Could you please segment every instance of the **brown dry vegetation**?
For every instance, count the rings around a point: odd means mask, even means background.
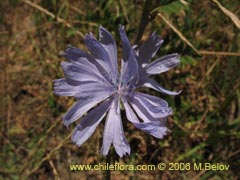
[[[103,122],[97,129],[93,136],[79,148],[71,142],[70,134],[75,125],[71,125],[68,130],[61,121],[61,115],[74,103],[75,99],[55,96],[52,91],[52,80],[63,77],[60,63],[64,60],[57,55],[69,44],[85,49],[82,36],[88,32],[92,32],[97,35],[99,25],[102,25],[112,32],[116,39],[119,47],[121,47],[118,32],[118,24],[126,25],[127,33],[132,44],[136,37],[143,10],[144,1],[140,0],[97,1],[49,0],[6,0],[0,2],[0,148],[0,179],[102,179],[106,176],[104,171],[70,171],[69,164],[91,164],[106,163],[105,157],[99,154],[102,140]],[[160,15],[153,14],[142,37],[144,41],[154,30],[166,40],[157,55],[158,56],[175,52],[181,54],[181,65],[170,72],[156,76],[156,80],[169,89],[183,90],[180,96],[172,97],[164,95],[145,89],[148,93],[165,98],[174,110],[174,115],[168,119],[167,125],[172,132],[163,139],[156,139],[135,129],[127,121],[123,112],[123,119],[125,134],[131,146],[132,155],[119,159],[112,150],[111,157],[111,163],[119,162],[123,164],[156,164],[160,162],[211,163],[230,164],[230,171],[197,171],[192,169],[188,171],[111,171],[111,179],[238,179],[240,175],[240,69],[240,43],[239,20],[233,16],[240,17],[240,3],[236,0],[221,0],[222,7],[215,0],[203,1],[169,1],[154,1],[149,10],[159,7]],[[224,11],[223,6],[229,11]]]

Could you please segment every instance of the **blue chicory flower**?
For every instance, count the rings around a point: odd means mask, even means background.
[[[168,55],[149,63],[151,59],[155,55],[163,41],[154,33],[151,36],[137,51],[131,46],[126,34],[123,26],[120,26],[119,30],[123,48],[120,75],[118,72],[117,47],[114,39],[110,33],[103,27],[99,27],[99,41],[90,33],[85,36],[84,41],[90,53],[85,52],[75,47],[68,47],[63,55],[68,61],[62,63],[65,78],[54,80],[54,93],[63,96],[73,96],[78,100],[63,117],[64,124],[68,126],[80,118],[87,113],[76,127],[71,139],[79,146],[83,144],[93,133],[106,114],[106,118],[101,151],[102,155],[107,155],[112,143],[119,157],[130,154],[130,147],[124,135],[120,111],[120,103],[122,103],[126,113],[127,119],[137,128],[146,132],[157,138],[162,138],[168,130],[165,126],[166,118],[173,113],[166,101],[158,97],[135,91],[137,87],[149,87],[161,92],[172,95],[176,95],[180,92],[172,92],[165,89],[152,79],[149,76],[167,71],[176,66],[179,62],[179,58],[177,54]]]

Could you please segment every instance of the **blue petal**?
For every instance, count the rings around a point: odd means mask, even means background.
[[[169,132],[168,128],[166,128],[164,124],[163,126],[161,121],[152,121],[154,122],[144,123],[134,123],[133,125],[137,128],[157,138],[163,138],[166,133]]]
[[[135,92],[136,97],[137,96],[141,96],[141,98],[145,98],[144,99],[149,102],[147,102],[145,103],[150,103],[152,105],[162,107],[168,107],[168,105],[167,101],[166,101],[163,99],[158,97],[143,93],[137,92]]]
[[[69,46],[62,55],[66,58],[71,61],[75,61],[77,62],[82,60],[83,59],[90,62],[88,63],[90,63],[94,64],[98,70],[95,72],[98,73],[100,72],[103,77],[109,82],[111,83],[111,80],[109,76],[109,72],[104,69],[104,64],[102,64],[95,59],[94,57],[78,48]],[[93,70],[95,69],[93,66]]]
[[[140,96],[135,95],[135,96],[131,98],[134,98],[134,102],[140,106],[144,107],[150,115],[154,118],[164,118],[172,114],[172,112],[171,108],[162,106],[159,105],[159,106],[152,105],[149,101],[144,98],[143,98]]]
[[[172,109],[164,106],[156,106],[150,103],[146,99],[135,93],[134,93],[129,100],[129,101],[134,109],[137,113],[140,118],[143,119],[144,122],[156,121],[160,119],[166,118],[168,116],[172,114]]]
[[[132,84],[137,83],[137,82],[139,78],[139,72],[138,65],[135,52],[132,48],[129,41],[128,40],[126,33],[123,26],[122,27],[121,25],[119,29],[122,42],[123,52],[123,58],[121,62],[121,81],[125,83],[127,83],[131,82]]]
[[[131,51],[132,48],[127,36],[125,31],[124,26],[119,26],[119,31],[122,42],[122,56],[123,60],[126,60],[124,61],[128,60],[130,55]]]
[[[72,136],[72,141],[76,143],[78,147],[79,146],[80,146],[92,135],[96,128],[103,118],[108,110],[112,102],[112,100],[107,100],[97,107],[91,111],[90,111],[88,115],[84,117],[77,127],[76,127],[74,132]]]
[[[115,149],[118,155],[121,157],[127,154],[130,154],[130,147],[124,135],[124,134],[121,117],[120,112],[119,102],[118,97],[116,97],[113,102],[108,114],[105,125],[103,139],[103,144],[101,150],[101,151],[103,155],[107,155],[110,147],[113,142],[113,144]]]
[[[128,120],[133,123],[134,126],[139,129],[157,138],[163,138],[163,137],[166,133],[168,130],[165,126],[165,119],[164,119],[160,121],[155,121],[143,123],[139,122],[139,121],[136,115],[130,106],[125,99],[123,102],[127,117]]]
[[[151,59],[152,58],[154,57],[162,43],[163,43],[163,40],[159,38],[157,34],[155,33],[153,33],[150,38],[146,40],[140,47],[138,53],[138,61],[141,65],[144,64],[148,63]]]
[[[144,81],[142,78],[142,82],[143,82],[141,86],[146,87],[148,87],[160,92],[170,95],[178,95],[182,92],[180,91],[176,92],[174,91],[170,91],[164,88],[160,85],[154,80],[150,78],[144,77]]]
[[[178,65],[180,61],[179,58],[178,54],[169,54],[171,55],[167,55],[160,58],[152,62],[146,66],[144,68],[149,75],[162,73],[167,71],[173,68]]]
[[[62,96],[73,96],[77,98],[85,98],[90,96],[94,94],[108,93],[112,93],[115,89],[112,87],[101,83],[89,81],[84,82],[77,86],[73,86],[67,83],[66,79],[64,78],[62,79],[58,79],[54,81],[54,93],[59,95]]]
[[[80,64],[69,62],[62,62],[62,65],[61,63],[64,73],[65,77],[68,79],[82,82],[85,81],[89,81],[104,82],[105,80],[103,76],[98,76],[101,74],[97,75],[94,71],[92,71],[85,67],[80,65]]]
[[[72,123],[80,118],[89,110],[100,102],[107,98],[112,94],[108,92],[102,92],[101,94],[99,93],[95,93],[90,96],[86,99],[82,100],[80,100],[73,105],[68,111],[68,112],[63,115],[63,120],[65,125],[68,126]]]
[[[78,83],[78,86],[73,86],[69,84],[68,83],[65,78],[60,78],[62,79],[58,79],[54,80],[54,85],[53,90],[54,88],[54,94],[56,94],[62,96],[74,96],[78,94],[79,87],[80,87],[85,84],[81,84],[79,85]]]
[[[107,73],[111,73],[112,69],[112,64],[109,55],[100,42],[96,39],[95,38],[92,34],[89,34],[85,36],[84,40],[86,45],[91,53],[100,65],[104,68]]]
[[[108,54],[109,55],[112,71],[112,79],[115,80],[117,79],[118,75],[118,64],[117,53],[117,49],[116,44],[114,39],[110,33],[110,32],[106,30],[106,29],[101,26],[100,25],[99,32],[99,38],[102,45]]]
[[[70,46],[68,46],[68,47],[61,55],[67,59],[70,60],[76,61],[81,57],[86,57],[87,59],[87,53],[83,51],[78,48]]]
[[[80,68],[86,69],[88,71],[95,74],[100,77],[102,77],[102,75],[99,69],[97,68],[96,63],[93,59],[90,62],[89,58],[83,57],[79,57],[77,61],[70,60],[69,62],[74,65]]]

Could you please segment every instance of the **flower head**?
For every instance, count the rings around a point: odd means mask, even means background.
[[[68,126],[80,118],[86,113],[88,114],[83,117],[77,126],[72,136],[72,140],[79,146],[83,144],[93,133],[100,122],[107,115],[105,123],[101,153],[107,155],[112,143],[119,157],[121,157],[126,154],[130,154],[130,147],[124,135],[120,111],[120,103],[122,103],[126,112],[127,119],[137,128],[146,132],[157,138],[162,138],[168,130],[165,126],[166,118],[173,112],[166,101],[158,97],[134,91],[139,87],[149,87],[161,92],[174,95],[179,93],[169,91],[160,86],[158,83],[149,77],[151,75],[164,72],[174,67],[180,62],[177,54],[168,55],[149,63],[150,59],[155,55],[162,42],[162,41],[155,33],[136,51],[131,45],[127,37],[123,26],[120,26],[119,30],[123,48],[120,75],[118,72],[117,49],[115,41],[111,34],[103,27],[99,27],[99,41],[90,33],[85,36],[84,41],[90,53],[85,52],[75,47],[68,47],[63,55],[68,61],[62,63],[65,78],[54,80],[54,93],[63,96],[73,96],[78,100],[63,117],[64,124]]]

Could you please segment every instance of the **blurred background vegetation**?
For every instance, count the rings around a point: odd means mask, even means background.
[[[156,164],[160,162],[202,162],[230,164],[230,171],[117,171],[111,172],[112,179],[239,179],[240,175],[240,52],[240,27],[239,23],[240,11],[240,2],[236,0],[209,0],[203,1],[181,0],[110,0],[1,0],[0,4],[0,151],[0,179],[104,179],[105,173],[101,171],[91,171],[71,172],[68,164],[96,164],[106,162],[105,158],[98,153],[102,142],[103,122],[97,129],[93,136],[83,145],[79,149],[70,141],[70,134],[75,125],[67,129],[61,121],[61,115],[74,103],[75,99],[55,96],[52,91],[52,79],[64,77],[60,64],[64,60],[57,55],[69,44],[86,50],[83,41],[83,35],[92,31],[97,37],[99,25],[103,25],[115,36],[121,54],[120,38],[118,32],[118,25],[122,24],[126,26],[128,36],[132,43],[140,43],[155,31],[164,39],[164,43],[157,54],[157,56],[178,52],[181,56],[181,64],[173,70],[155,77],[157,81],[170,90],[183,90],[179,96],[171,97],[145,89],[148,93],[165,98],[174,110],[174,115],[168,119],[167,125],[172,132],[163,139],[157,139],[135,129],[126,119],[123,112],[123,118],[125,134],[131,146],[132,154],[119,160],[113,153],[112,163],[117,162],[124,164]]]

